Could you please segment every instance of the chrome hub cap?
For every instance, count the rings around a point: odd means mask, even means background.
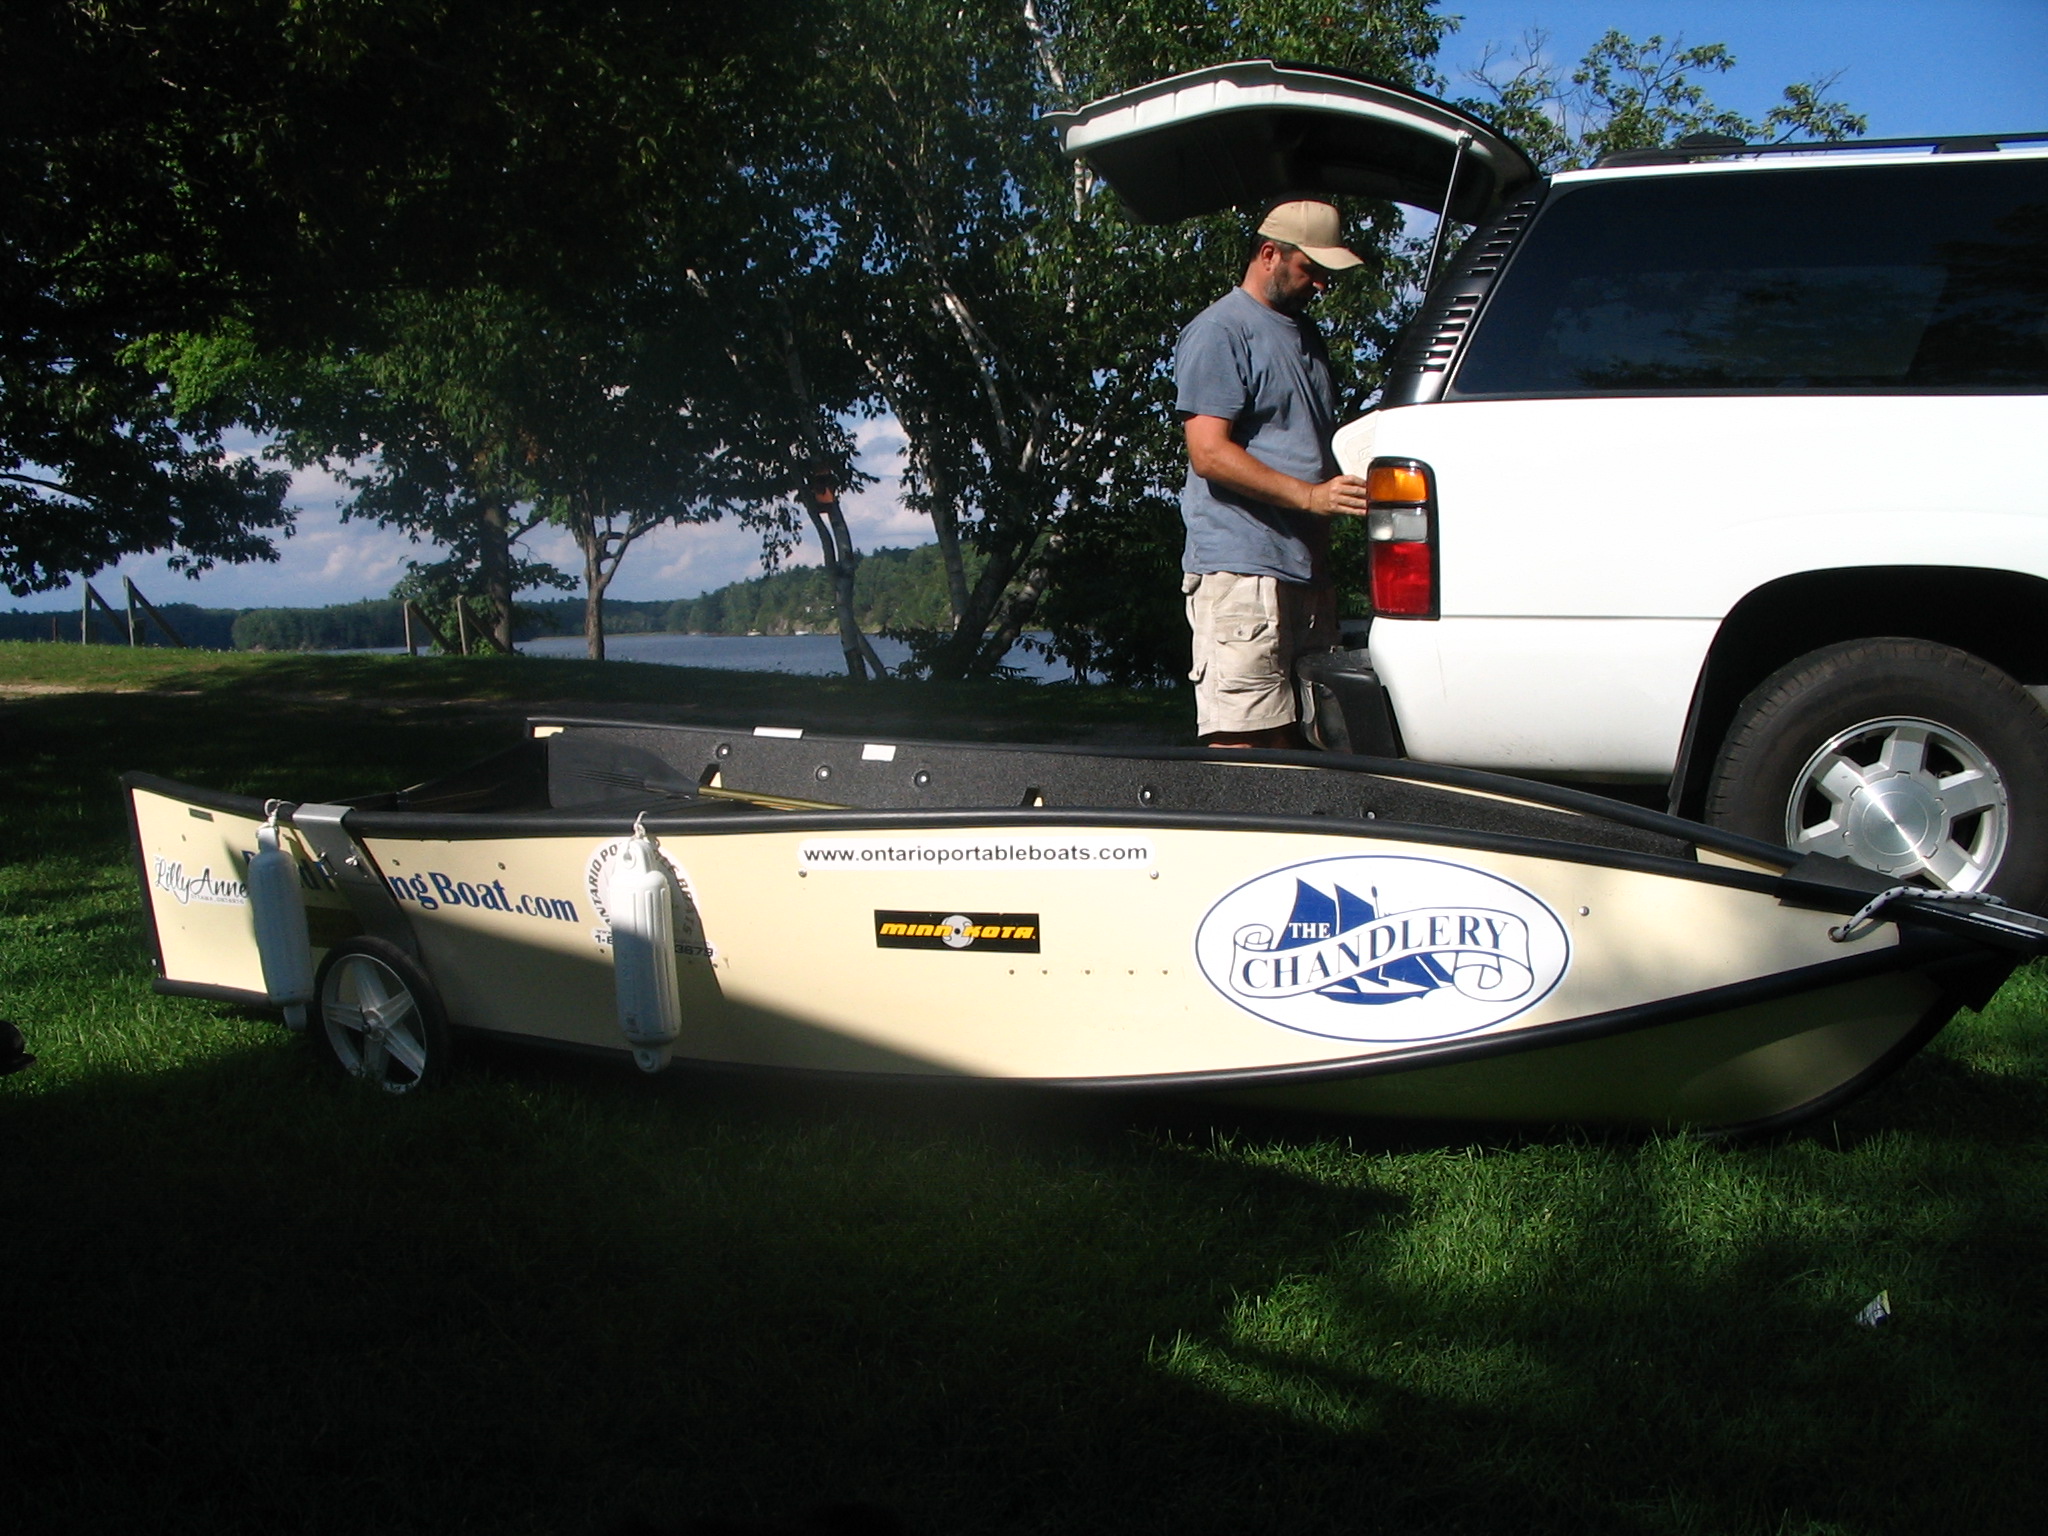
[[[336,1054],[349,1071],[396,1093],[412,1087],[426,1071],[426,1049],[419,1027],[416,1001],[397,975],[368,955],[351,955],[338,964],[327,980],[321,1001],[323,1020]]]
[[[1838,734],[1815,753],[1794,781],[1787,808],[1786,843],[1795,850],[1836,855],[1901,880],[1951,890],[1979,890],[1991,879],[2005,850],[2009,821],[2007,793],[1993,763],[1973,742],[1950,728],[1922,719],[1891,718],[1864,722]]]

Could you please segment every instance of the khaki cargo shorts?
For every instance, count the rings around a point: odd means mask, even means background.
[[[1184,575],[1183,588],[1193,639],[1193,667],[1189,675],[1197,687],[1197,736],[1234,736],[1283,727],[1299,719],[1292,667],[1298,654],[1335,647],[1339,639],[1334,588],[1281,581],[1269,576],[1211,573]]]

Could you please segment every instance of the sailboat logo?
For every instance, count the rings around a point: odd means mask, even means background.
[[[1443,861],[1397,856],[1350,856],[1309,862],[1264,874],[1229,893],[1212,908],[1196,933],[1197,960],[1209,981],[1230,1000],[1272,1023],[1336,1038],[1386,1042],[1425,1041],[1474,1032],[1520,1014],[1546,997],[1569,967],[1569,936],[1554,912],[1531,892],[1484,871]]]

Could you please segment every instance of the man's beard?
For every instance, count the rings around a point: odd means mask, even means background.
[[[1293,317],[1302,314],[1316,295],[1313,286],[1306,286],[1290,293],[1284,290],[1278,280],[1268,283],[1267,298],[1269,306],[1279,312]]]

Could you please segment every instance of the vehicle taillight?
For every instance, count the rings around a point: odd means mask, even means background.
[[[1439,611],[1436,559],[1436,514],[1433,477],[1427,465],[1408,459],[1375,459],[1366,472],[1370,509],[1367,515],[1372,605],[1376,617],[1436,618]]]

